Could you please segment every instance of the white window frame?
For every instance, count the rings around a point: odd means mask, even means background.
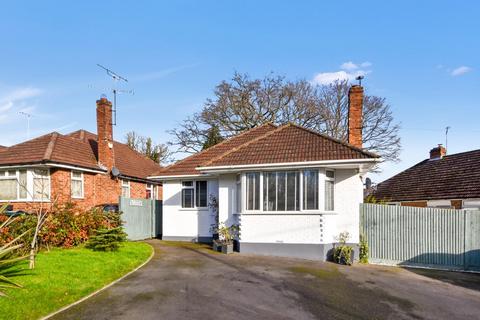
[[[130,198],[131,196],[131,194],[130,181],[125,179],[121,179],[121,191],[122,197]],[[124,188],[128,188],[128,196],[124,196],[124,194],[123,192]]]
[[[152,200],[156,199],[155,189],[155,185],[153,184],[151,184],[147,183],[146,186],[146,191],[150,191],[150,198],[147,199],[154,199]]]
[[[263,173],[259,171],[253,171],[244,174],[245,178],[245,188],[242,189],[245,190],[245,196],[243,197],[244,201],[243,206],[244,207],[246,211],[253,212],[262,212],[263,202],[263,188],[262,190],[263,182]],[[248,202],[249,198],[248,193],[248,174],[253,174],[258,172],[259,176],[259,184],[258,188],[259,192],[259,209],[248,209]],[[255,207],[256,197],[254,194],[253,202],[253,206]]]
[[[315,168],[309,168],[289,170],[288,169],[280,170],[251,171],[242,173],[241,176],[241,206],[242,208],[240,214],[304,214],[335,214],[335,195],[336,183],[334,177],[334,210],[329,211],[325,209],[325,203],[326,203],[324,186],[326,175],[326,171],[334,171],[335,176],[336,174],[335,169],[321,168],[317,167]],[[299,204],[300,210],[272,211],[264,210],[263,203],[264,205],[264,194],[263,190],[264,186],[264,175],[270,172],[298,172],[299,198]],[[305,209],[304,198],[304,171],[314,170],[318,172],[317,177],[318,209]],[[253,173],[256,172],[260,172],[260,206],[259,210],[248,210],[248,204],[247,175],[249,173]]]
[[[335,200],[336,178],[336,174],[335,170],[330,169],[326,169],[325,171],[324,180],[324,190],[323,194],[325,195],[323,197],[324,199],[323,203],[324,207],[323,208],[325,212],[334,212],[335,210]],[[326,191],[325,187],[327,181],[329,182],[333,182],[333,190],[332,194],[333,200],[332,198],[333,204],[333,208],[331,209],[327,209],[326,206],[327,206]],[[333,177],[328,177],[327,173],[329,172],[331,172],[333,173]]]
[[[16,169],[7,169],[3,170],[0,170],[2,172],[4,172],[4,175],[0,176],[0,180],[4,181],[5,180],[12,180],[16,181],[16,195],[15,199],[0,199],[0,201],[18,201],[19,199],[19,191],[20,187],[19,182],[19,171]],[[15,175],[12,175],[11,177],[10,173],[11,171],[15,171]],[[27,186],[28,184],[28,179],[27,181]],[[28,196],[28,191],[27,193],[27,198]]]
[[[49,202],[51,197],[51,178],[50,169],[46,168],[33,168],[31,171],[32,181],[31,188],[31,196],[33,201],[40,202]],[[35,196],[35,178],[39,178],[35,176],[35,170],[43,170],[47,172],[46,176],[48,181],[48,193],[47,198],[36,199]],[[46,177],[44,177],[40,179],[44,179]]]
[[[194,189],[194,208],[203,209],[209,208],[208,207],[208,180],[195,180],[194,183],[195,188]],[[204,206],[197,206],[197,183],[200,182],[205,182],[206,184],[206,205]]]
[[[71,197],[74,199],[84,199],[84,173],[80,171],[72,170],[71,173]],[[81,183],[81,196],[74,196],[73,193],[73,189],[72,184],[73,186],[73,181],[80,181]],[[80,174],[80,178],[76,177],[74,177],[74,173],[78,173]]]
[[[275,175],[275,206],[276,210],[265,210],[265,200],[263,196],[261,205],[264,212],[280,212],[278,213],[287,212],[301,212],[300,196],[297,200],[297,185],[300,192],[300,183],[301,179],[300,178],[301,172],[297,170],[279,170],[277,171],[262,172],[263,174],[274,173]],[[295,173],[295,178],[294,201],[296,207],[298,199],[298,209],[290,210],[284,209],[286,210],[278,210],[278,179],[280,175],[284,175],[285,179],[285,209],[289,205],[287,204],[288,200],[288,173]],[[264,195],[265,184],[261,183],[261,191],[263,195]],[[268,198],[269,191],[267,185],[266,193]],[[264,175],[262,182],[266,180]],[[268,207],[268,202],[266,204]]]
[[[181,183],[181,190],[180,206],[181,210],[208,210],[208,204],[209,184],[209,180],[201,179],[203,180],[193,180],[189,179],[191,180],[182,180]],[[206,182],[206,194],[207,198],[206,201],[206,206],[197,206],[197,182]],[[186,189],[193,189],[193,203],[192,207],[184,207],[183,198],[183,190]],[[184,182],[192,182],[192,186],[183,186]]]

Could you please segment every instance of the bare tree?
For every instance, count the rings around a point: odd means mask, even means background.
[[[157,144],[149,137],[142,136],[133,131],[126,133],[125,140],[126,144],[131,148],[136,151],[144,155],[157,163],[168,163],[171,155],[169,151],[168,146],[164,144]]]
[[[315,85],[305,80],[288,81],[283,77],[270,74],[262,79],[252,79],[247,75],[235,73],[231,81],[222,81],[215,89],[213,98],[207,99],[201,111],[186,119],[177,128],[170,131],[174,139],[169,144],[176,147],[177,151],[192,153],[200,151],[207,140],[209,129],[213,127],[218,128],[220,135],[225,138],[235,135],[244,130],[269,122],[281,125],[290,122],[321,132],[343,141],[347,141],[348,107],[348,93],[350,85],[347,81],[337,81],[328,85]],[[381,97],[366,95],[364,100],[363,121],[363,140],[365,149],[379,154],[386,160],[397,161],[401,146],[399,135],[399,124],[394,120],[390,105]]]

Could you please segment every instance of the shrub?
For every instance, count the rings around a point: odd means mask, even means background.
[[[351,265],[352,263],[352,259],[351,257],[353,252],[353,248],[351,246],[347,245],[347,242],[350,236],[348,232],[343,232],[339,234],[338,239],[338,243],[334,248],[334,252],[333,256],[336,263],[347,265]]]
[[[80,244],[86,242],[96,229],[107,229],[119,227],[121,224],[120,214],[103,212],[100,209],[82,210],[73,204],[67,204],[60,206],[56,206],[48,216],[42,228],[39,233],[39,246],[44,248],[49,246],[69,248]],[[35,228],[37,216],[26,214],[19,217],[16,221],[5,228],[0,228],[0,245],[7,243],[27,230]],[[19,241],[23,244],[22,250],[28,250],[32,238],[32,234],[28,234]],[[0,215],[0,223],[8,218],[4,215]]]
[[[359,254],[359,258],[361,263],[368,263],[368,259],[369,251],[368,243],[366,238],[364,235],[360,235]]]
[[[122,227],[117,227],[110,229],[102,229],[96,230],[95,235],[92,236],[86,244],[86,247],[95,251],[117,251],[121,243],[125,241],[127,236]]]
[[[10,240],[6,243],[0,246],[0,296],[7,296],[3,290],[7,288],[16,288],[21,287],[19,284],[11,280],[11,277],[15,275],[19,271],[13,268],[16,264],[25,259],[29,256],[20,256],[18,257],[15,255],[16,251],[22,247],[20,241],[29,231],[29,229],[15,238]],[[0,223],[0,230],[7,228],[18,218],[7,218],[6,220]],[[0,215],[4,212],[6,205],[0,207]]]

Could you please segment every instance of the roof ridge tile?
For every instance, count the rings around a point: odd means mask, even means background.
[[[57,132],[53,132],[52,134],[51,132],[51,137],[44,154],[43,159],[44,160],[50,160],[54,149],[56,141],[59,135],[59,133]]]
[[[253,131],[266,126],[269,125],[275,128],[279,127],[275,125],[272,122],[268,121],[259,126],[257,126],[253,128],[247,129],[238,134],[228,138],[206,149],[202,150],[176,162],[161,169],[163,170],[160,171],[164,171],[172,167],[182,163],[189,159],[193,158],[191,157],[196,157],[208,151],[214,150],[214,148],[217,148],[222,145],[230,141],[235,138],[237,138],[244,135],[244,134],[253,132]]]
[[[226,152],[202,164],[202,166],[206,166],[232,153],[237,151],[242,148],[247,146],[257,141],[267,137],[284,129],[290,126],[290,123],[280,126],[275,129],[255,138],[244,143],[238,146],[233,148]]]

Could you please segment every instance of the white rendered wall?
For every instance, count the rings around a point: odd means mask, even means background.
[[[256,243],[295,243],[312,244],[337,242],[337,237],[340,232],[348,231],[350,235],[349,242],[358,243],[359,239],[359,205],[363,200],[363,185],[356,169],[349,169],[335,170],[335,194],[334,203],[335,209],[332,213],[324,211],[324,170],[320,169],[319,211],[304,213],[299,212],[295,213],[254,213],[245,212],[238,217],[241,227],[241,241]]]
[[[238,223],[236,215],[236,174],[231,174],[227,175],[223,175],[219,176],[218,181],[218,190],[219,218],[219,222],[224,223],[228,226]]]
[[[211,237],[210,227],[214,222],[214,215],[211,209],[181,208],[181,195],[182,185],[180,180],[176,181],[165,181],[163,184],[163,237],[190,237],[194,238],[201,237]],[[212,194],[218,197],[218,181],[211,179],[207,181],[208,195]]]

